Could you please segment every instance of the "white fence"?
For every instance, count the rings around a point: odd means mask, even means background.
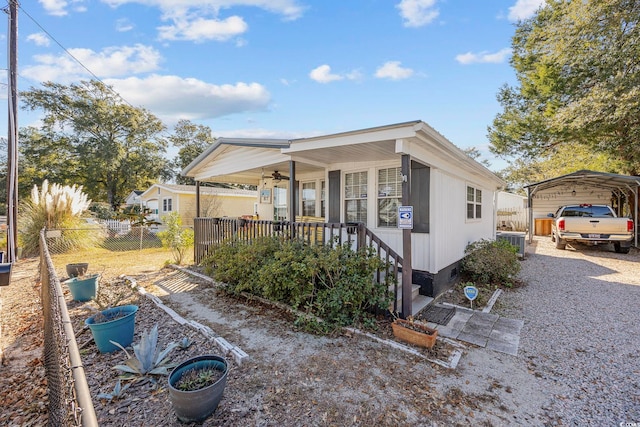
[[[528,226],[527,209],[525,208],[503,208],[498,210],[497,217],[497,229],[500,230],[516,231],[523,232],[527,231]]]

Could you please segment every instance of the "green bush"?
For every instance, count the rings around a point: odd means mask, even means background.
[[[354,252],[347,243],[332,248],[328,246],[310,246],[300,241],[269,237],[256,240],[251,244],[233,241],[221,246],[204,262],[205,272],[219,281],[226,283],[230,291],[236,293],[245,291],[301,309],[312,316],[301,316],[296,323],[314,331],[329,332],[337,327],[370,322],[373,310],[387,308],[390,300],[387,284],[374,283],[374,273],[379,269],[383,270],[387,267],[372,248]],[[322,322],[313,321],[313,316],[321,318]]]
[[[468,245],[465,251],[465,256],[462,261],[462,273],[472,281],[481,284],[489,284],[499,286],[512,287],[515,279],[521,268],[517,255],[518,248],[505,240],[492,241],[494,240],[483,239]]]
[[[158,234],[163,246],[170,249],[176,264],[181,264],[189,248],[193,247],[194,241],[194,232],[191,228],[182,228],[182,220],[178,212],[174,211],[168,215],[162,217],[162,221],[165,223],[166,229]],[[142,218],[145,218],[143,214]]]

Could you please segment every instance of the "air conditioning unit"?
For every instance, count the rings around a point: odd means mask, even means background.
[[[525,255],[525,234],[515,233],[508,233],[500,232],[496,234],[496,240],[507,240],[511,244],[518,247],[518,256],[524,259]]]

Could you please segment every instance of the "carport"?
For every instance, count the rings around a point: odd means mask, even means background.
[[[619,216],[625,212],[625,204],[634,220],[635,228],[635,240],[634,245],[638,248],[638,206],[637,197],[640,191],[640,176],[631,176],[585,170],[581,170],[573,173],[542,181],[525,186],[527,190],[529,211],[528,225],[529,233],[529,244],[533,240],[535,208],[534,204],[536,200],[547,207],[554,205],[559,206],[578,203],[607,204],[613,206]],[[606,199],[602,194],[610,194]]]

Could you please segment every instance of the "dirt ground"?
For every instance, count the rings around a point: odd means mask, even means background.
[[[208,426],[322,426],[541,425],[547,420],[543,409],[546,399],[542,382],[523,359],[467,345],[457,369],[451,370],[366,337],[346,332],[332,337],[321,337],[296,330],[290,313],[251,301],[227,297],[206,282],[187,280],[169,268],[156,271],[128,272],[148,292],[158,295],[163,302],[185,318],[199,322],[248,354],[250,358],[240,366],[232,362],[225,394],[216,412],[201,425]],[[11,426],[45,425],[47,417],[47,396],[42,357],[41,317],[36,270],[38,260],[21,260],[15,267],[16,272],[10,286],[0,288],[3,361],[0,371],[0,424]],[[143,379],[132,384],[121,399],[111,400],[93,398],[100,426],[180,426],[169,403],[165,377]],[[186,336],[195,342],[185,351],[173,350],[172,361],[179,362],[193,355],[218,352],[217,347],[193,328],[179,325],[146,297],[133,296],[128,300],[141,306],[136,318],[136,343],[141,333],[158,323],[161,348]],[[125,361],[124,353],[101,354],[90,341],[82,350],[83,362],[93,396],[112,391],[119,374],[113,367]],[[67,295],[70,314],[77,332],[91,312],[87,304],[74,302]],[[120,286],[114,278],[103,277],[101,284],[105,290]],[[78,336],[80,346],[89,340],[89,331]],[[379,331],[380,335],[389,336],[389,331]]]

